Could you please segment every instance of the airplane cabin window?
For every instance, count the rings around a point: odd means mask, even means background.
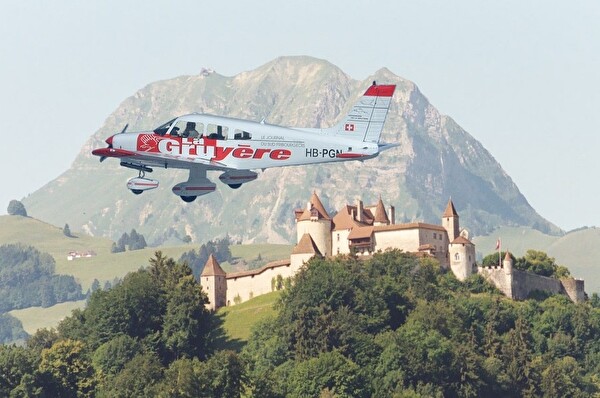
[[[208,124],[207,127],[206,131],[208,138],[212,139],[223,140],[227,139],[228,133],[228,127],[219,125],[212,124]]]
[[[234,139],[237,140],[248,140],[252,138],[251,133],[239,129],[235,129],[234,132]]]
[[[161,135],[165,135],[168,130],[176,119],[173,119],[158,127],[154,130],[154,133]]]
[[[204,125],[201,123],[192,122],[188,121],[178,121],[175,126],[170,135],[174,135],[173,132],[177,128],[177,134],[182,136],[184,138],[197,138],[202,137],[204,130]]]

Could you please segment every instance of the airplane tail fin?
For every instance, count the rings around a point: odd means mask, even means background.
[[[365,142],[369,142],[378,143],[380,138],[383,127],[391,102],[396,85],[378,85],[373,81],[373,85],[369,87],[363,95],[344,118],[336,125],[328,129],[328,133],[345,138],[350,138]]]

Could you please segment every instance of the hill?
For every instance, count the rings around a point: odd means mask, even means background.
[[[358,196],[374,203],[379,195],[397,207],[397,219],[438,222],[448,197],[452,197],[463,222],[478,234],[488,232],[500,225],[531,227],[550,234],[561,233],[560,229],[537,214],[494,158],[482,145],[447,116],[440,114],[413,83],[383,68],[361,81],[352,79],[337,67],[325,61],[307,57],[281,57],[254,70],[229,77],[205,71],[195,76],[183,76],[150,84],[128,98],[108,117],[105,123],[85,144],[69,170],[23,200],[29,214],[57,225],[67,222],[75,229],[94,235],[117,239],[119,234],[132,228],[145,235],[149,243],[160,243],[175,237],[192,236],[197,242],[228,234],[245,242],[289,243],[294,235],[292,210],[303,205],[315,188],[328,209],[337,208]],[[139,196],[132,195],[124,186],[126,179],[135,174],[110,161],[101,164],[90,153],[93,148],[105,146],[104,139],[129,123],[131,131],[153,128],[174,116],[192,112],[212,113],[257,120],[264,118],[270,123],[294,126],[323,127],[331,125],[345,113],[373,80],[398,85],[381,139],[401,144],[375,159],[364,162],[350,162],[334,165],[269,169],[259,175],[257,180],[235,191],[217,183],[217,191],[192,204],[185,204],[173,195],[169,188],[187,177],[185,172],[156,169],[152,176],[161,180],[162,188]]]

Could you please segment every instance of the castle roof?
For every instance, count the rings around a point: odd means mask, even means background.
[[[389,219],[382,201],[381,196],[376,206],[376,208],[374,220],[376,222],[389,224]]]
[[[449,199],[447,206],[444,212],[442,217],[458,217],[458,214],[455,208],[451,199]]]
[[[512,258],[509,251],[507,249],[504,260],[507,261],[511,261],[512,263]]]
[[[357,206],[346,205],[333,217],[334,230],[338,230],[351,229],[358,226],[359,227],[368,225],[370,224],[359,222],[353,218],[352,214],[357,212]]]
[[[470,244],[472,245],[473,243],[464,237],[463,236],[459,236],[450,243],[452,244]]]
[[[350,240],[355,239],[359,239],[370,238],[373,232],[374,227],[366,226],[368,227],[356,227],[352,229],[348,236],[349,241]]]
[[[231,273],[227,273],[226,279],[234,279],[240,277],[252,276],[261,274],[267,270],[290,265],[290,259],[284,259],[286,260],[281,260],[270,262],[260,268],[256,269],[236,272]]]
[[[317,194],[313,190],[313,193],[309,201],[311,205],[311,209],[305,209],[303,213],[298,217],[298,221],[310,220],[315,214],[318,219],[331,220],[331,218],[325,209]],[[297,211],[296,214],[300,214]]]
[[[201,275],[202,276],[225,276],[226,274],[220,266],[213,254],[210,254],[210,255],[204,267],[204,269]]]
[[[446,232],[445,228],[439,225],[417,222],[409,223],[387,225],[375,226],[374,229],[375,232],[386,231],[390,231],[412,229],[425,229],[438,231],[442,232]]]
[[[310,234],[306,233],[302,236],[299,242],[292,251],[292,254],[313,254],[322,255],[317,247]]]

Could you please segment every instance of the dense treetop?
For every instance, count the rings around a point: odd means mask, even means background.
[[[516,302],[503,297],[477,275],[462,283],[440,268],[438,262],[391,250],[363,261],[352,257],[312,260],[287,284],[277,305],[277,315],[258,324],[241,353],[215,350],[215,340],[223,338],[218,317],[205,309],[206,297],[187,263],[177,263],[157,252],[147,269],[131,273],[110,290],[96,289],[84,310],[76,310],[54,330],[40,330],[28,340],[26,347],[0,347],[0,396],[63,397],[241,397],[495,397],[567,397],[594,397],[600,392],[600,311],[597,300],[576,305],[563,296]]]

